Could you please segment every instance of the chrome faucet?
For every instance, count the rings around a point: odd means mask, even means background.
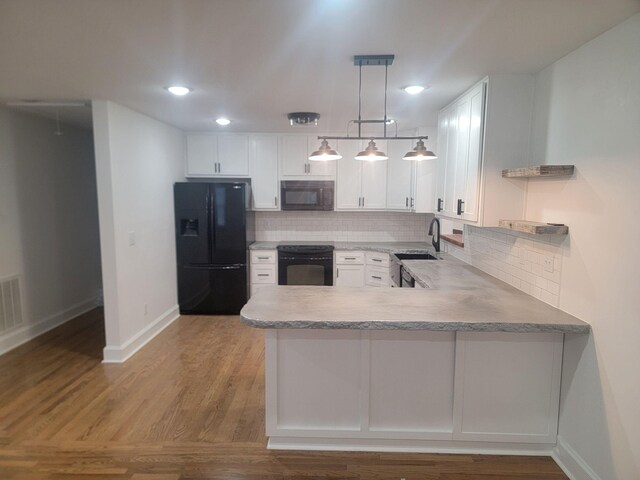
[[[435,218],[431,221],[428,232],[428,235],[432,236],[432,244],[438,254],[440,251],[440,223],[438,218]],[[433,231],[434,223],[436,226],[436,232],[434,236]]]

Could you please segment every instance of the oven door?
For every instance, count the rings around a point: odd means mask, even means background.
[[[278,263],[278,285],[312,285],[329,286],[333,285],[333,256],[307,256],[296,254],[286,254],[280,253]]]

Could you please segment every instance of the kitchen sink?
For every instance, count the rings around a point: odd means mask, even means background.
[[[398,253],[394,254],[398,260],[437,260],[438,258],[428,253]]]

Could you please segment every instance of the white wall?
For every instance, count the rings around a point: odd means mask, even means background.
[[[528,181],[527,219],[548,222],[561,222],[569,225],[570,234],[565,244],[559,302],[560,308],[590,323],[593,329],[593,338],[578,336],[566,340],[559,430],[560,452],[568,463],[582,460],[603,480],[640,478],[640,383],[637,367],[640,362],[640,258],[635,250],[640,234],[640,14],[637,14],[537,74],[532,133],[532,163],[576,164],[576,178]]]
[[[5,351],[95,306],[100,283],[100,273],[97,205],[92,135],[90,131],[62,124],[63,136],[54,136],[55,122],[36,116],[0,108],[0,279],[16,275],[20,278],[23,301],[23,324],[0,334],[0,354]]]
[[[105,361],[124,361],[178,316],[173,205],[173,182],[184,181],[184,148],[182,131],[112,102],[94,101],[93,111],[100,222],[107,345],[104,352]],[[135,237],[135,245],[130,245],[131,237]]]

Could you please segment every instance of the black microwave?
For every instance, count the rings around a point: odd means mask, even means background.
[[[330,211],[334,210],[334,197],[335,183],[332,181],[281,181],[281,210],[315,210]]]

